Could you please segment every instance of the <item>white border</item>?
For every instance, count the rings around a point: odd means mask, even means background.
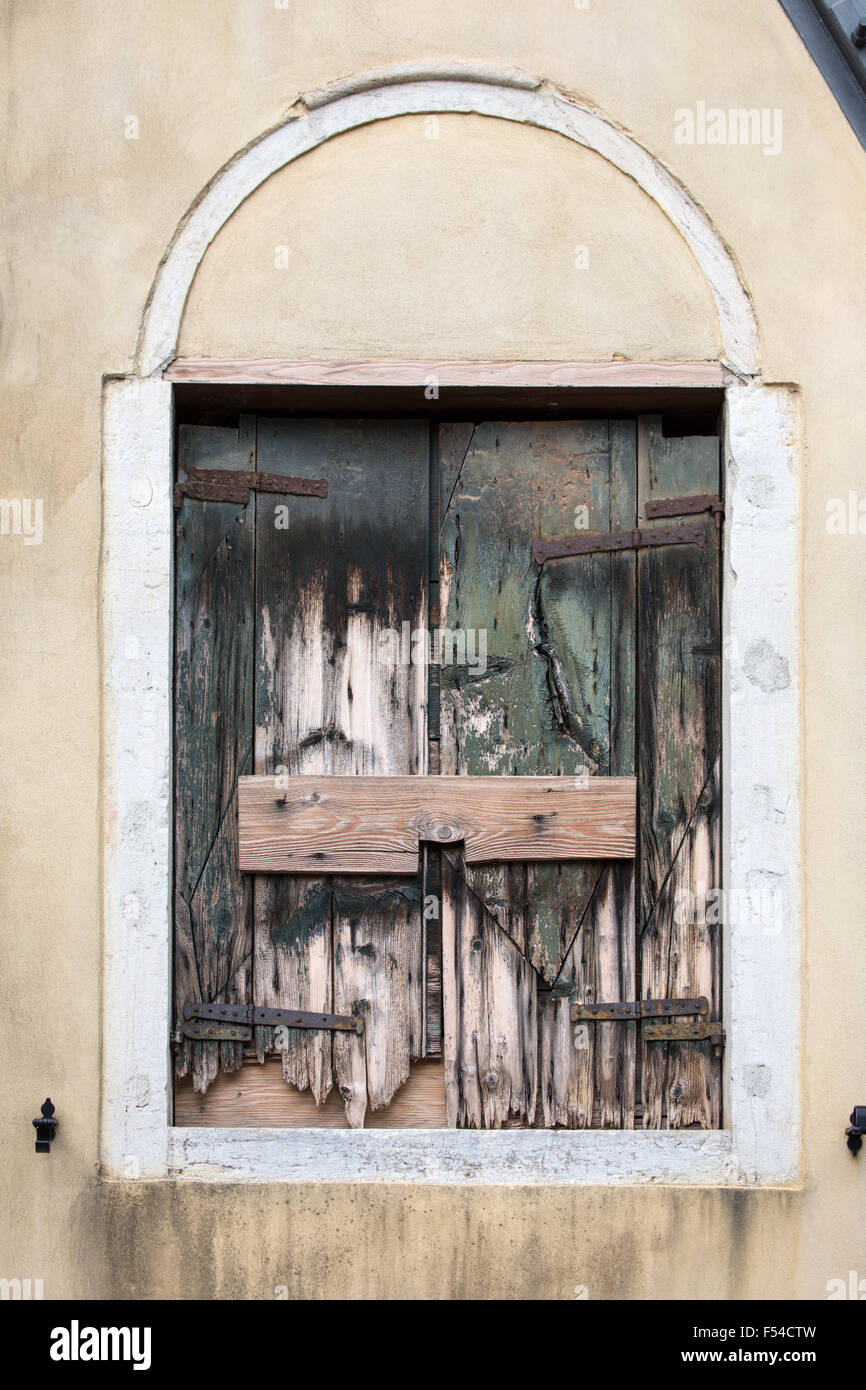
[[[725,245],[685,190],[655,159],[598,113],[523,73],[436,66],[368,74],[309,95],[297,104],[290,119],[230,161],[189,212],[167,250],[145,310],[135,376],[105,381],[103,446],[104,914],[102,1172],[105,1177],[517,1183],[790,1183],[800,1171],[800,928],[799,479],[797,400],[789,390],[759,383],[757,331],[751,304]],[[785,888],[787,913],[781,929],[735,925],[726,932],[727,1130],[718,1132],[476,1132],[186,1129],[171,1127],[170,986],[172,396],[160,370],[174,356],[186,297],[202,255],[230,214],[272,172],[335,135],[381,118],[430,111],[472,112],[542,126],[596,151],[639,183],[677,226],[703,270],[718,309],[726,360],[741,379],[726,391],[727,535],[724,624],[726,884],[735,889]]]

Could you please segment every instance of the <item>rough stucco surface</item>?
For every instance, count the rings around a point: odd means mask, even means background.
[[[864,778],[866,536],[826,533],[826,501],[863,486],[860,410],[864,375],[866,158],[776,0],[644,0],[518,3],[332,0],[278,10],[270,0],[155,0],[145,8],[75,0],[60,7],[3,4],[7,158],[0,206],[9,253],[0,284],[5,445],[0,494],[45,499],[43,545],[0,535],[4,629],[0,671],[3,1037],[5,1116],[0,1151],[6,1181],[0,1276],[44,1277],[46,1296],[270,1296],[280,1283],[294,1296],[571,1296],[584,1285],[593,1299],[612,1296],[823,1297],[827,1280],[866,1266],[862,1227],[864,1166],[851,1161],[841,1137],[852,1103],[866,1099],[861,1025],[866,972],[861,926],[866,874],[860,831]],[[343,75],[399,62],[436,58],[484,61],[540,74],[601,108],[677,174],[733,249],[756,304],[766,378],[800,388],[806,443],[803,552],[805,715],[804,1179],[798,1190],[757,1193],[653,1188],[510,1190],[291,1185],[101,1184],[97,1178],[99,1074],[99,671],[97,594],[100,529],[99,378],[129,369],[147,292],[170,235],[193,198],[231,155],[280,119],[298,94]],[[596,331],[637,336],[593,345],[592,356],[647,354],[641,295],[623,293],[634,263],[597,282],[603,304],[587,307],[571,277],[606,268],[605,250],[563,213],[564,246],[588,245],[591,269],[576,273],[566,257],[562,287],[529,237],[511,245],[521,197],[543,197],[546,185],[528,152],[556,139],[533,132],[481,131],[477,119],[443,120],[439,143],[419,140],[418,160],[438,160],[437,186],[448,192],[447,149],[452,141],[467,265],[493,256],[492,283],[501,288],[512,252],[531,285],[511,288],[514,311],[527,314],[532,357],[584,351],[557,326],[562,301]],[[442,276],[448,255],[436,248],[430,291],[423,245],[410,251],[366,210],[384,256],[419,281],[374,303],[380,270],[357,228],[345,228],[347,259],[363,254],[361,284],[343,268],[344,319],[333,294],[304,309],[303,335],[284,339],[301,356],[340,356],[375,338],[392,355],[442,355],[482,355],[481,338],[503,330],[488,289],[466,274],[467,309]],[[690,261],[639,194],[594,172],[591,157],[558,149],[549,156],[559,196],[580,211],[580,189],[567,186],[570,158],[604,227],[610,207],[634,208],[659,252],[650,261],[649,292],[670,273],[659,355],[714,354],[717,336]],[[306,181],[300,240],[288,228],[277,244],[322,238],[300,280],[309,294],[338,241],[321,220],[353,205],[328,183],[344,156],[335,144],[263,189],[258,201],[278,212],[282,188]],[[697,103],[782,109],[783,151],[674,144],[674,111]],[[204,302],[230,261],[231,225],[193,292],[186,335],[226,333]],[[355,183],[375,206],[381,166],[373,129],[354,136]],[[56,1100],[62,1135],[50,1158],[34,1156],[30,1121],[46,1093]],[[400,168],[411,162],[408,121],[381,133]],[[508,192],[509,141],[521,193],[504,208],[501,243],[493,225]],[[284,334],[289,290],[279,290],[279,314],[260,306],[270,332]],[[443,296],[443,322],[424,304],[416,340],[412,320],[426,293]],[[535,205],[522,213],[542,235],[545,221]],[[265,271],[253,265],[251,293],[264,293]],[[127,116],[138,117],[139,139],[123,138]],[[773,665],[757,660],[758,677],[775,680]],[[512,352],[499,337],[488,355]]]

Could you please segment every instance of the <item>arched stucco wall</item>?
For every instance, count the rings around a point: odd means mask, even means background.
[[[241,205],[207,249],[188,298],[178,346],[179,356],[229,358],[373,357],[610,359],[717,359],[721,350],[718,316],[708,286],[684,239],[655,203],[630,179],[593,151],[538,128],[472,115],[417,115],[368,124],[331,139],[274,174]]]
[[[758,332],[752,304],[733,257],[712,223],[683,186],[657,159],[599,111],[568,96],[544,80],[513,69],[447,62],[404,64],[343,79],[298,97],[287,119],[230,159],[193,203],[178,226],[159,267],[144,312],[135,364],[141,376],[155,376],[177,353],[181,322],[190,288],[204,254],[227,221],[253,192],[283,167],[340,134],[400,116],[457,113],[490,116],[554,133],[596,153],[636,183],[679,231],[699,265],[715,303],[724,357],[740,373],[755,377],[759,370]]]

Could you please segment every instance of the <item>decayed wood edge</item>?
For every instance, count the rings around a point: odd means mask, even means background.
[[[466,863],[506,860],[627,859],[635,857],[636,785],[635,778],[593,778],[581,789],[568,785],[573,779],[558,777],[418,776],[289,776],[283,781],[270,776],[245,776],[238,779],[239,860],[242,871],[257,873],[305,872],[332,873],[362,872],[417,873],[421,839],[453,845],[466,838]],[[534,798],[549,793],[557,794],[554,815],[560,817],[555,826],[538,828],[539,843],[519,818],[550,811]],[[309,825],[299,824],[305,809],[312,815],[326,814],[333,823],[314,834]],[[572,813],[583,818],[577,830],[568,828],[566,800],[588,803]],[[362,803],[372,800],[376,807],[376,823],[365,821]],[[576,834],[583,843],[566,851],[560,841]],[[587,827],[586,817],[602,818],[602,826]],[[359,804],[358,821],[352,822],[352,803]],[[297,800],[307,791],[311,808]],[[341,820],[333,822],[335,800]],[[362,834],[363,849],[355,840]]]
[[[600,361],[596,362],[539,361],[351,360],[329,360],[175,358],[163,371],[165,381],[213,384],[275,384],[317,386],[426,386],[434,376],[439,387],[502,387],[579,388],[618,387],[672,389],[722,389],[735,378],[717,361],[661,362]]]

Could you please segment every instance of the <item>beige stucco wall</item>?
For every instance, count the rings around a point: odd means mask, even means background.
[[[866,158],[776,0],[592,0],[586,11],[565,0],[439,0],[313,0],[278,10],[271,0],[156,0],[144,7],[85,0],[34,6],[4,3],[8,163],[0,210],[10,251],[0,287],[4,447],[0,495],[44,498],[46,535],[40,547],[0,535],[4,638],[0,655],[0,793],[4,1110],[0,1147],[6,1209],[0,1245],[0,1276],[44,1277],[46,1296],[270,1296],[278,1283],[296,1295],[569,1296],[583,1284],[592,1296],[822,1297],[828,1279],[866,1268],[863,1213],[866,1156],[855,1164],[841,1139],[849,1107],[866,1098],[863,806],[866,538],[827,535],[824,504],[861,486],[866,304]],[[803,1183],[794,1191],[467,1189],[100,1184],[97,1178],[100,1049],[98,560],[100,539],[100,377],[129,369],[148,288],[173,229],[191,201],[228,157],[281,118],[299,92],[351,72],[434,58],[484,61],[541,74],[601,108],[677,174],[732,248],[755,300],[767,380],[796,382],[804,398],[805,1002]],[[719,333],[690,256],[643,194],[588,155],[540,132],[453,115],[428,142],[414,117],[347,135],[274,178],[229,224],[201,267],[182,332],[184,351],[315,356],[715,356]],[[675,144],[674,111],[697,103],[782,109],[783,151]],[[48,1092],[57,1104],[62,1136],[50,1158],[34,1156],[29,1121]],[[290,269],[272,268],[277,244],[291,247]],[[574,245],[588,245],[589,270],[573,269]],[[138,139],[125,139],[127,117],[138,118]]]

